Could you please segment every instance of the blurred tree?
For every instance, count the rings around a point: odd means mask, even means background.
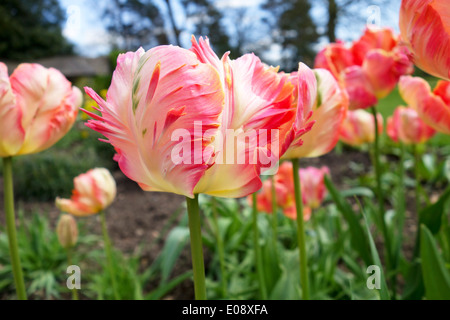
[[[62,35],[62,26],[66,19],[64,11],[60,7],[58,0],[2,0],[0,3],[0,57],[5,59],[18,60],[23,60],[32,59],[62,54],[68,54],[72,53],[73,48]]]
[[[208,0],[182,0],[182,4],[184,8],[186,18],[193,26],[192,30],[186,30],[186,32],[191,31],[197,38],[201,36],[209,38],[212,46],[213,46],[215,51],[218,55],[220,57],[226,52],[230,50],[229,37],[223,23],[223,16],[220,10],[215,5],[214,1]]]
[[[164,22],[164,18],[159,7],[151,0],[109,0],[103,2],[103,17],[108,31],[114,40],[113,45],[117,48],[126,51],[134,51],[143,46],[154,46],[160,44],[169,44],[169,38]]]
[[[311,3],[307,0],[268,0],[263,4],[262,8],[268,10],[273,14],[274,20],[268,22],[273,24],[273,30],[272,35],[275,43],[278,43],[281,47],[281,65],[282,69],[289,72],[297,69],[299,60],[307,64],[311,65],[316,54],[314,46],[318,41],[319,37],[315,24],[310,15]]]
[[[327,8],[328,17],[325,34],[329,42],[335,42],[336,40],[337,27],[339,23],[346,23],[354,28],[355,24],[367,21],[368,17],[367,9],[371,6],[385,7],[390,3],[397,2],[390,0],[324,0]]]

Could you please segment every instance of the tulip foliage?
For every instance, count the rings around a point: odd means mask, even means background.
[[[106,297],[119,300],[130,297],[123,286],[132,284],[136,298],[159,299],[187,278],[193,279],[195,299],[450,299],[450,251],[448,213],[450,194],[450,152],[440,144],[450,135],[449,6],[443,1],[402,0],[400,14],[400,36],[390,29],[367,27],[359,38],[351,43],[338,42],[329,44],[318,53],[312,69],[300,61],[297,70],[288,73],[266,64],[252,52],[232,60],[229,51],[219,58],[207,37],[192,37],[189,49],[171,45],[163,45],[120,54],[107,93],[85,86],[89,104],[78,118],[82,95],[59,71],[36,64],[23,63],[9,75],[5,64],[0,63],[0,153],[4,186],[6,226],[9,260],[0,264],[9,263],[17,298],[26,299],[29,280],[29,254],[25,255],[25,277],[21,263],[22,232],[16,232],[12,168],[13,158],[46,151],[62,139],[77,121],[102,136],[100,140],[114,148],[117,171],[95,167],[74,177],[71,197],[55,194],[55,205],[61,213],[54,232],[69,266],[76,263],[78,249],[84,245],[81,221],[100,219],[104,250],[101,254],[103,284],[109,288]],[[166,238],[166,245],[152,267],[139,276],[128,267],[120,271],[106,221],[110,209],[121,196],[115,178],[120,172],[140,187],[147,198],[154,192],[164,192],[183,196],[186,202],[185,218],[180,219]],[[189,239],[192,270],[170,280],[170,273]],[[415,65],[439,79],[413,75]],[[379,275],[372,287],[367,276],[368,270],[378,270]],[[144,296],[144,290],[155,283],[159,278],[161,286]],[[72,300],[87,291],[71,288]],[[145,213],[130,210],[129,215],[145,219]],[[211,259],[203,260],[206,247]]]

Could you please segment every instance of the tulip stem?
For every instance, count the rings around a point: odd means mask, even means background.
[[[256,191],[252,195],[252,207],[253,229],[253,237],[255,256],[258,277],[259,281],[260,295],[262,300],[267,300],[267,291],[265,282],[263,266],[261,252],[259,244],[258,214],[257,203]]]
[[[18,300],[27,300],[22,268],[21,265],[18,246],[17,237],[15,216],[13,183],[12,166],[12,157],[5,157],[3,160],[3,171],[4,193],[4,203],[6,223],[6,230],[8,238],[10,255],[13,274],[16,290]]]
[[[211,201],[212,209],[214,225],[216,234],[217,246],[217,248],[219,256],[219,261],[221,273],[221,281],[223,299],[227,297],[227,277],[225,265],[224,247],[223,242],[222,235],[221,237],[220,230],[218,220],[217,206],[216,199],[212,196]]]
[[[190,241],[192,262],[194,281],[195,300],[206,300],[205,272],[203,255],[202,238],[201,223],[199,206],[198,199],[198,195],[195,195],[194,199],[186,197],[187,208],[189,219]]]
[[[381,178],[380,155],[380,150],[379,141],[380,139],[378,127],[379,126],[376,107],[374,106],[370,108],[372,112],[374,119],[374,132],[375,138],[373,146],[373,153],[374,167],[376,179],[376,192],[378,203],[379,217],[379,221],[382,231],[383,236],[385,243],[385,255],[387,274],[391,271],[392,264],[391,263],[391,247],[390,240],[385,220],[385,213],[384,196],[381,183]]]
[[[275,251],[276,256],[277,254],[278,253],[277,246],[277,242],[278,236],[277,238],[278,232],[278,212],[277,199],[276,192],[275,179],[273,174],[270,178],[271,180],[271,195],[272,213],[272,217],[273,237],[273,243]],[[278,263],[278,256],[275,257],[277,260]]]
[[[117,286],[114,269],[112,255],[111,243],[110,238],[109,238],[107,229],[105,213],[104,210],[103,210],[99,212],[102,226],[103,237],[104,239],[105,252],[107,260],[108,268],[111,279],[112,286],[115,300],[120,300],[120,297],[118,291]]]
[[[299,175],[299,159],[292,159],[293,169],[293,175],[295,195],[295,199],[297,218],[296,216],[297,226],[297,232],[299,253],[300,263],[300,277],[302,289],[302,294],[303,300],[310,300],[309,288],[308,269],[307,262],[306,239],[304,224],[303,209],[303,203],[302,198],[301,185]]]
[[[72,249],[70,246],[66,248],[67,257],[68,265],[71,266],[72,264]],[[79,300],[78,296],[78,292],[76,288],[75,287],[71,290],[72,292],[72,300]]]
[[[417,149],[417,145],[413,143],[413,147],[414,165],[415,184],[416,200],[416,206],[417,218],[421,207],[421,199],[420,194],[421,196],[420,176],[420,155]]]

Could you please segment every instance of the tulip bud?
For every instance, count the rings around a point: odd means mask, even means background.
[[[71,247],[75,246],[78,236],[78,229],[76,221],[72,215],[66,214],[62,214],[59,220],[56,228],[58,239],[60,243],[63,247],[67,249]]]

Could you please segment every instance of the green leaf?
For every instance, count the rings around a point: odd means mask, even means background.
[[[163,249],[161,253],[161,263],[162,283],[166,282],[169,278],[176,261],[178,258],[182,250],[188,242],[189,236],[189,229],[186,227],[177,226],[171,230],[167,238]]]
[[[445,207],[447,202],[450,197],[450,187],[445,190],[445,192],[441,196],[438,201],[433,204],[426,207],[419,212],[419,223],[426,225],[430,232],[434,235],[438,233],[441,226],[442,219],[442,215],[444,212]]]
[[[425,287],[425,295],[428,300],[450,300],[450,273],[446,270],[444,262],[439,252],[431,231],[425,226],[421,224],[421,232],[420,251],[422,270]]]
[[[338,191],[327,176],[325,176],[325,184],[330,194],[338,209],[342,214],[347,222],[349,226],[351,235],[351,242],[353,249],[357,251],[366,264],[369,265],[373,262],[369,254],[369,245],[365,234],[360,222],[359,216],[356,214],[348,203]]]
[[[366,231],[368,236],[372,258],[373,261],[375,265],[379,267],[381,272],[381,278],[380,299],[383,300],[390,300],[389,290],[388,289],[384,273],[382,266],[375,243],[371,234],[369,224],[363,212],[364,222],[365,220]]]
[[[186,271],[186,272],[174,278],[168,282],[164,284],[159,286],[159,287],[148,294],[146,295],[145,299],[148,300],[159,300],[172,290],[182,282],[192,276],[192,271]]]

